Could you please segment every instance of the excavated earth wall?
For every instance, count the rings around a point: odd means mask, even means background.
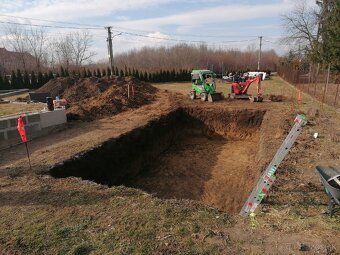
[[[96,147],[86,151],[56,165],[50,169],[50,174],[58,178],[75,176],[109,186],[122,185],[141,189],[162,198],[194,199],[229,212],[237,212],[246,198],[255,180],[258,176],[262,160],[259,154],[262,147],[260,141],[264,139],[261,135],[261,125],[265,114],[265,110],[250,110],[246,109],[238,110],[214,110],[186,107],[182,107],[151,121],[147,124],[122,135],[117,138],[109,140]]]

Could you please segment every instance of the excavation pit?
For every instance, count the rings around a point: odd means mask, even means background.
[[[51,175],[58,178],[74,176],[110,186],[116,186],[121,185],[141,189],[162,198],[193,199],[228,212],[233,213],[238,211],[247,197],[258,174],[259,168],[257,164],[260,138],[260,129],[265,111],[244,109],[231,111],[194,108],[180,108],[150,122],[146,125],[113,139],[109,140],[94,148],[78,155],[53,167],[50,171]]]

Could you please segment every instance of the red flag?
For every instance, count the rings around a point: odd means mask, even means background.
[[[23,118],[24,117],[20,116],[19,115],[17,128],[22,140],[22,142],[27,142],[26,133],[24,126]]]

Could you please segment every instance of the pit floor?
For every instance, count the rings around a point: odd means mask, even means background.
[[[247,196],[248,192],[252,187],[257,169],[255,168],[258,148],[258,136],[254,135],[250,141],[246,140],[228,141],[224,138],[218,137],[190,136],[180,142],[173,145],[154,162],[151,167],[125,185],[132,187],[139,188],[155,195],[161,198],[170,198],[198,200],[208,205],[231,213],[235,213],[239,211]]]

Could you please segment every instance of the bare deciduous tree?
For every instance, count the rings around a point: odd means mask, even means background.
[[[72,50],[70,44],[71,44],[70,40],[68,36],[61,36],[58,41],[54,42],[53,45],[54,50],[55,48],[55,53],[57,61],[60,64],[65,65],[68,67],[69,65],[72,61]]]
[[[73,53],[74,63],[76,65],[80,65],[85,61],[87,61],[91,59],[95,54],[95,53],[89,50],[89,48],[92,44],[92,35],[87,31],[82,32],[84,33],[72,33],[73,37],[72,39],[73,43],[71,45]]]
[[[20,59],[22,63],[24,69],[26,69],[26,54],[29,50],[29,47],[28,42],[26,39],[26,31],[23,27],[15,25],[11,25],[6,27],[5,26],[7,41],[7,45],[9,45],[13,51],[20,53]]]
[[[92,35],[87,31],[82,32],[78,32],[69,34],[60,38],[60,40],[55,43],[56,53],[59,63],[68,65],[72,64],[77,66],[81,65],[86,61],[90,61],[95,54],[95,53],[89,50],[92,44]]]
[[[282,16],[283,22],[283,26],[286,35],[283,39],[283,41],[291,45],[292,49],[295,53],[304,53],[308,55],[311,59],[316,60],[320,50],[319,44],[320,40],[319,29],[319,16],[317,6],[313,7],[308,7],[306,0],[301,0],[296,3],[295,8],[291,12],[287,14]]]
[[[26,37],[28,42],[29,52],[35,57],[36,61],[36,67],[38,71],[40,71],[42,62],[46,53],[47,41],[46,31],[42,28],[34,28],[32,27],[28,30],[26,30]]]
[[[115,64],[120,69],[124,69],[125,66],[143,71],[152,72],[156,72],[161,69],[165,70],[196,69],[203,69],[207,68],[212,69],[217,72],[221,72],[223,66],[223,71],[236,71],[250,69],[256,70],[257,66],[257,47],[251,46],[244,51],[236,49],[222,49],[214,50],[205,45],[192,46],[185,44],[179,44],[169,48],[165,47],[154,48],[148,47],[143,48],[140,50],[133,50],[127,53],[122,53],[115,56]],[[262,68],[265,69],[275,70],[278,59],[278,55],[272,50],[268,51],[264,50],[262,56]]]
[[[21,68],[26,69],[34,68],[40,71],[42,62],[46,53],[47,43],[47,39],[46,32],[43,28],[33,27],[25,27],[17,25],[10,25],[5,28],[6,32],[7,44],[12,51],[19,53],[16,57],[19,57],[22,64],[22,66],[17,65],[17,68]],[[33,66],[35,61],[35,67]]]

